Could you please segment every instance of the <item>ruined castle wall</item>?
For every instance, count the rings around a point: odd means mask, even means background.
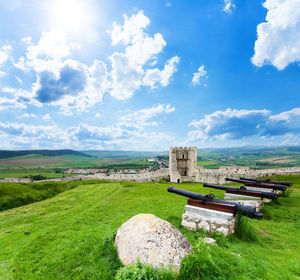
[[[249,168],[235,166],[231,168],[226,168],[222,167],[218,169],[212,170],[214,169],[198,169],[198,173],[195,182],[202,182],[216,184],[222,184],[226,183],[225,177],[229,177],[238,179],[241,177],[255,178],[260,177],[269,177],[277,175],[285,175],[300,174],[300,167],[281,168],[275,169],[254,170]]]
[[[169,160],[170,180],[171,182],[194,181],[197,175],[197,148],[195,147],[171,147],[170,149]]]
[[[201,166],[197,166],[197,147],[171,147],[170,150],[169,162],[170,182],[185,182],[189,181],[196,182],[202,182],[216,184],[222,184],[226,183],[225,177],[229,177],[238,179],[241,177],[255,178],[260,177],[268,177],[276,175],[283,175],[300,174],[300,167],[296,167],[284,168],[273,169],[253,170],[248,167],[236,166],[224,166],[217,169],[205,169]]]
[[[114,181],[125,181],[142,182],[146,182],[157,181],[164,178],[168,178],[169,174],[169,170],[167,169],[163,169],[165,170],[159,170],[154,172],[150,172],[139,174],[111,174],[107,176],[103,174],[100,174],[88,175],[89,179],[107,180]]]

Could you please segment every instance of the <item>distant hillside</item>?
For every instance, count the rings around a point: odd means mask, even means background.
[[[133,158],[150,157],[166,154],[168,155],[168,152],[163,152],[135,151],[122,151],[94,150],[91,150],[87,151],[81,151],[86,154],[87,154],[101,158]]]
[[[0,150],[0,159],[7,158],[15,157],[20,156],[24,156],[29,154],[33,154],[45,156],[55,156],[72,155],[86,157],[91,157],[91,155],[88,155],[84,153],[68,149],[64,149],[60,150],[26,150],[14,151]]]

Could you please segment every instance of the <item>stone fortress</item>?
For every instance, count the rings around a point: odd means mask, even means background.
[[[85,180],[98,180],[121,181],[146,182],[157,181],[168,177],[170,182],[176,183],[185,182],[202,182],[214,184],[224,184],[226,177],[236,178],[243,177],[255,178],[260,177],[268,177],[276,175],[283,175],[300,174],[300,166],[296,167],[269,169],[255,170],[248,167],[234,166],[224,166],[217,169],[206,169],[202,166],[197,166],[197,147],[171,147],[169,155],[169,168],[163,168],[155,171],[139,174],[114,174],[106,175],[102,173],[99,173],[91,175],[80,175],[62,178],[43,180],[46,181],[62,181]],[[32,181],[26,178],[7,178],[0,180],[0,182],[4,182],[27,183]]]
[[[268,177],[276,175],[283,175],[300,174],[300,167],[279,168],[275,169],[269,169],[255,170],[248,167],[234,166],[224,166],[217,169],[206,169],[202,166],[197,166],[197,147],[171,147],[169,155],[169,174],[170,182],[178,183],[183,182],[203,182],[215,184],[224,184],[226,177],[236,178],[243,177],[253,178],[262,177]]]

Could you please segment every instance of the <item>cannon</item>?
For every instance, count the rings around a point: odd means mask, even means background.
[[[226,181],[230,181],[235,182],[242,183],[246,186],[258,188],[263,188],[277,190],[281,191],[285,191],[287,187],[282,185],[272,184],[263,183],[255,181],[251,181],[238,179],[230,178],[225,178]]]
[[[292,186],[292,183],[288,182],[279,181],[275,181],[268,179],[254,179],[250,178],[240,177],[241,180],[244,180],[257,182],[270,184],[281,185],[288,186],[286,187]]]
[[[256,207],[250,206],[246,206],[240,203],[224,200],[218,199],[217,200],[213,194],[209,194],[205,195],[176,188],[172,186],[169,186],[167,190],[169,192],[175,193],[180,195],[200,201],[201,203],[205,205],[206,203],[215,204],[222,204],[234,206],[235,210],[235,214],[237,212],[241,214],[250,218],[262,219],[263,215],[263,214],[256,211]]]
[[[244,186],[243,186],[239,188],[224,186],[217,185],[204,183],[203,186],[204,187],[212,188],[217,189],[223,190],[227,193],[242,195],[256,197],[272,199],[273,200],[278,198],[278,196],[276,193],[272,192],[255,191],[249,190]]]

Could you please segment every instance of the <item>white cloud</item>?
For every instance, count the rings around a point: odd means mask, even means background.
[[[15,99],[8,98],[2,97],[0,97],[0,111],[13,108],[16,109],[25,109],[27,106],[22,103],[19,102]]]
[[[175,56],[168,60],[165,65],[163,71],[157,68],[151,69],[147,68],[147,62],[149,66],[153,66],[157,60],[157,55],[162,52],[163,48],[167,45],[163,37],[160,33],[156,33],[153,37],[149,36],[144,30],[150,23],[150,19],[143,14],[143,11],[139,11],[136,15],[134,15],[129,18],[124,14],[124,25],[122,26],[116,23],[113,24],[113,30],[108,32],[110,33],[113,45],[120,43],[124,44],[126,47],[124,53],[116,52],[111,55],[110,59],[112,63],[112,69],[109,75],[111,81],[109,91],[112,96],[118,99],[126,99],[131,97],[135,91],[139,90],[141,86],[149,86],[153,88],[159,84],[164,87],[168,85],[172,75],[176,70],[176,66],[179,62],[179,57]]]
[[[26,113],[20,116],[18,116],[19,119],[34,118],[38,118],[36,117],[38,116],[33,113]]]
[[[144,36],[144,32],[143,29],[145,29],[150,23],[150,22],[149,18],[144,15],[143,11],[139,11],[136,15],[131,16],[129,19],[127,15],[124,15],[124,25],[122,26],[114,22],[112,31],[108,31],[111,37],[112,43],[112,45],[116,45],[120,42],[122,42],[126,45]]]
[[[150,108],[144,109],[142,109],[134,113],[128,115],[121,118],[121,120],[119,124],[121,126],[128,127],[132,127],[138,129],[142,129],[147,126],[153,126],[158,125],[158,122],[154,121],[149,122],[149,120],[154,118],[158,115],[164,113],[168,114],[176,110],[175,109],[175,108],[168,104],[168,105],[159,104],[156,106],[154,106]]]
[[[45,126],[29,125],[22,123],[4,123],[0,121],[0,133],[2,141],[3,147],[8,148],[39,148],[46,148],[50,147],[55,148],[68,147],[71,142],[67,133],[56,126],[57,125]]]
[[[16,79],[21,85],[22,83],[23,82],[21,78],[17,76],[15,76]]]
[[[3,87],[2,89],[1,87],[1,92],[10,93],[11,93],[11,94],[16,92],[17,91],[13,88],[9,87]]]
[[[254,65],[261,67],[266,64],[271,64],[279,70],[283,70],[288,64],[300,61],[300,0],[268,0],[262,4],[268,11],[266,17],[266,22],[260,23],[257,27],[257,38],[254,49],[255,52],[251,60]]]
[[[25,43],[27,45],[32,45],[32,37],[28,36],[29,37],[25,37],[21,39],[21,42]]]
[[[200,85],[206,80],[208,76],[207,77],[207,72],[204,68],[204,65],[203,65],[199,67],[197,72],[194,73],[193,76],[191,83],[191,84],[195,86]],[[203,85],[205,85],[204,83]]]
[[[12,46],[10,45],[3,45],[0,49],[0,66],[6,62],[10,58],[10,54],[12,50]]]
[[[224,4],[225,4],[223,8],[223,11],[229,14],[231,14],[233,10],[236,6],[233,2],[233,0],[224,0]]]
[[[238,110],[229,108],[224,111],[217,111],[211,114],[205,115],[203,119],[192,122],[188,125],[197,129],[190,131],[188,136],[191,141],[201,140],[199,141],[224,140],[232,140],[252,137],[255,136],[267,138],[274,137],[291,137],[291,135],[300,136],[300,108],[295,108],[291,110],[277,114],[272,115],[270,111],[266,110]]]
[[[29,44],[27,49],[25,66],[37,72],[48,71],[58,74],[59,69],[61,68],[62,60],[71,54],[72,44],[68,43],[64,31],[58,28],[52,28],[47,32],[43,32],[39,41],[39,42],[35,45],[28,40]],[[24,63],[24,59],[21,58],[18,63],[19,63],[21,69]],[[25,40],[25,38],[22,39]]]
[[[172,137],[166,133],[154,132],[145,131],[144,127],[157,126],[161,123],[154,119],[164,114],[170,114],[176,109],[170,105],[159,104],[148,108],[142,109],[134,113],[127,114],[121,118],[119,122],[108,126],[94,126],[84,123],[72,127],[61,129],[56,125],[29,125],[22,123],[5,123],[0,121],[0,135],[3,146],[12,145],[9,147],[21,148],[25,147],[29,148],[38,147],[65,147],[79,149],[86,148],[127,149],[135,150],[140,149],[162,149],[162,143],[167,143]],[[26,113],[18,118],[28,118],[37,117],[33,114]],[[50,119],[50,115],[46,114],[42,119]]]
[[[281,144],[281,145],[286,146],[286,145],[291,146],[298,146],[300,143],[300,137],[298,136],[296,136],[292,134],[287,134],[284,140]]]
[[[165,5],[167,7],[171,7],[172,5],[172,3],[170,2],[166,2]]]
[[[180,60],[179,56],[175,56],[168,60],[165,65],[163,70],[159,70],[158,68],[152,69],[148,69],[145,73],[143,80],[143,85],[150,86],[151,88],[155,88],[156,87],[160,84],[162,86],[166,87],[170,82],[170,80],[173,74],[177,71],[177,67],[176,67]]]
[[[95,118],[100,118],[101,116],[101,115],[98,111],[95,115]]]
[[[239,110],[229,108],[224,111],[217,111],[211,114],[207,115],[199,121],[193,121],[188,125],[198,129],[194,131],[190,131],[189,137],[195,140],[196,139],[203,141],[210,139],[227,139],[242,138],[247,136],[252,135],[257,133],[257,127],[260,123],[264,123],[270,112],[266,110]]]
[[[1,110],[14,108],[19,109],[26,109],[28,104],[39,106],[38,102],[37,102],[33,99],[33,95],[32,93],[22,89],[17,89],[10,87],[4,87],[0,89],[0,92],[7,93],[13,96],[11,97],[1,97],[0,104],[0,108]]]
[[[270,119],[273,121],[283,121],[291,123],[294,122],[300,122],[300,108],[295,108],[289,111],[283,112],[276,115],[270,116]]]
[[[30,69],[25,63],[25,57],[23,56],[19,58],[17,62],[14,62],[14,67],[16,67],[16,68],[21,70],[25,72],[29,72],[30,70]]]
[[[141,66],[135,67],[130,66],[128,57],[124,54],[120,53],[114,53],[110,58],[112,65],[112,69],[109,75],[110,79],[110,87],[109,92],[112,97],[116,98],[121,100],[130,98],[136,90],[140,88],[142,84],[141,80],[143,76],[144,72]]]
[[[48,121],[52,120],[51,119],[51,115],[48,113],[43,116],[43,120]]]

